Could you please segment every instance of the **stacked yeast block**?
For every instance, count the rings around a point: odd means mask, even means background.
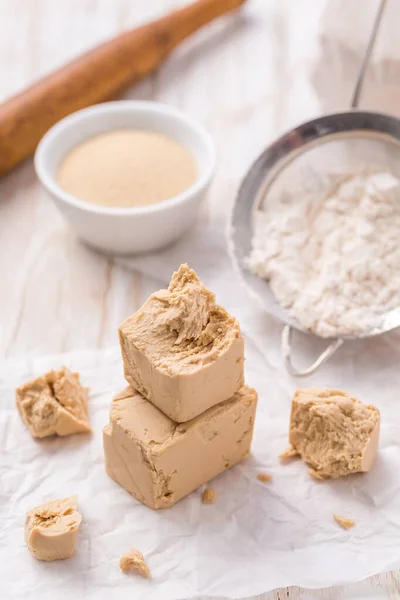
[[[138,311],[122,323],[119,330],[125,377],[130,386],[114,398],[111,408],[110,421],[104,430],[104,445],[107,473],[135,497],[152,508],[166,508],[246,456],[250,450],[257,400],[256,391],[244,385],[244,343],[237,320],[215,303],[215,297],[187,265],[183,265],[173,276],[168,289],[154,293]]]

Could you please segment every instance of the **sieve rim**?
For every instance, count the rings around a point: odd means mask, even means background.
[[[328,339],[304,327],[277,301],[270,288],[269,282],[251,273],[247,266],[246,261],[250,253],[253,234],[253,216],[266,192],[283,170],[302,153],[325,140],[358,136],[370,138],[376,136],[400,147],[400,119],[383,113],[357,110],[330,113],[305,122],[289,130],[270,144],[252,164],[240,184],[231,213],[228,230],[228,246],[231,259],[247,291],[255,298],[265,311],[297,330],[324,339]],[[382,314],[379,326],[354,334],[338,334],[335,339],[346,340],[353,340],[371,337],[390,331],[400,326],[400,306]]]

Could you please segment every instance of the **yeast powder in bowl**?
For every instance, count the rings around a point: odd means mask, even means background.
[[[150,205],[165,201],[178,195],[191,186],[197,180],[197,165],[191,153],[182,145],[168,136],[157,132],[137,129],[127,129],[108,132],[88,139],[76,147],[65,157],[60,166],[58,174],[58,184],[72,196],[89,203],[101,206],[126,208]]]
[[[174,107],[157,102],[127,100],[97,104],[73,113],[54,125],[43,137],[35,153],[35,170],[44,190],[82,241],[91,247],[112,254],[134,254],[154,251],[173,243],[194,223],[215,171],[216,155],[214,143],[209,134],[192,118]]]

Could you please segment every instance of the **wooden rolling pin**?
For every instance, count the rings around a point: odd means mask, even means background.
[[[60,119],[77,110],[99,102],[111,99],[134,82],[155,70],[180,42],[197,30],[214,19],[242,5],[246,0],[199,0],[193,4],[134,30],[124,33],[92,50],[0,105],[0,175],[4,175],[33,153],[39,141],[46,131]]]

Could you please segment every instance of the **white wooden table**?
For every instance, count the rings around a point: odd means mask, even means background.
[[[204,124],[215,137],[219,153],[219,168],[210,198],[218,218],[223,219],[240,179],[250,162],[275,135],[298,121],[315,115],[320,109],[308,81],[308,65],[316,51],[316,23],[323,4],[318,0],[252,0],[242,13],[221,21],[198,35],[178,51],[159,72],[133,89],[127,96],[134,98],[162,100],[185,109]],[[138,275],[124,270],[110,258],[92,252],[78,242],[55,209],[44,197],[36,179],[30,160],[0,182],[0,358],[29,354],[34,355],[105,346],[117,343],[116,325],[140,305],[151,290],[151,285]],[[63,0],[0,0],[0,101],[20,90],[29,83],[106,38],[185,3],[177,0]],[[349,587],[310,591],[293,588],[273,592],[259,598],[272,599],[400,598],[400,573],[389,573]]]

